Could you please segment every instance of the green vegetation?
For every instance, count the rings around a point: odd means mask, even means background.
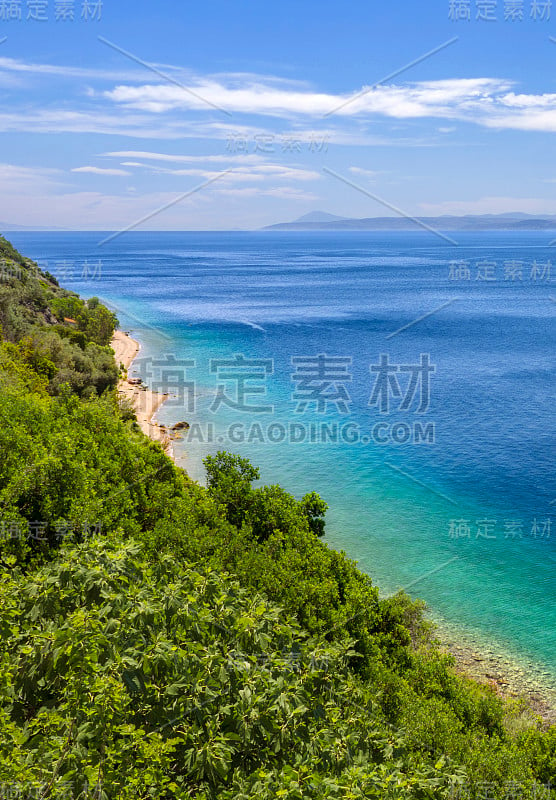
[[[0,256],[8,265],[0,290],[0,453],[0,796],[47,798],[263,798],[474,798],[555,798],[556,791],[540,787],[556,780],[556,728],[544,730],[537,720],[517,717],[491,690],[455,675],[451,658],[437,652],[420,603],[402,594],[386,600],[352,561],[323,542],[326,504],[313,492],[298,501],[278,486],[255,487],[260,472],[243,458],[222,452],[206,460],[207,489],[193,482],[138,430],[132,415],[118,406],[114,386],[118,375],[108,343],[116,319],[96,300],[85,302],[56,286],[55,282],[0,239]]]
[[[76,295],[59,287],[56,280],[48,273],[41,271],[36,264],[22,257],[4,238],[0,236],[0,328],[5,341],[17,344],[23,358],[34,370],[48,379],[48,390],[57,395],[65,384],[73,392],[83,397],[99,394],[115,386],[118,374],[109,345],[117,319],[111,312],[99,303],[98,298],[92,298],[85,302]]]

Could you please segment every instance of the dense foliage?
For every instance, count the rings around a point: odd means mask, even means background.
[[[58,558],[26,579],[9,577],[1,586],[0,626],[9,633],[3,647],[5,697],[0,772],[14,774],[25,787],[47,787],[53,796],[71,789],[76,796],[85,784],[109,797],[275,797],[335,797],[354,790],[354,797],[433,797],[457,780],[453,771],[442,758],[435,765],[408,745],[408,738],[377,716],[368,695],[347,670],[346,649],[309,639],[275,607],[211,572],[202,575],[167,558],[153,564],[139,559],[138,547],[112,545],[97,541],[60,552]]]
[[[52,276],[40,270],[36,264],[24,258],[4,239],[0,236],[0,327],[4,340],[18,344],[24,361],[48,379],[48,390],[56,395],[64,384],[80,396],[89,396],[114,387],[117,379],[117,371],[109,345],[117,321],[114,315],[94,298],[84,301],[74,294],[60,288]]]
[[[139,432],[131,414],[122,414],[113,389],[117,371],[107,344],[116,321],[97,300],[81,301],[0,240],[0,259],[11,265],[0,287],[0,456],[0,796],[98,798],[444,798],[554,798],[547,784],[556,782],[556,729],[544,730],[532,716],[503,704],[491,690],[455,675],[451,658],[435,650],[421,604],[401,595],[386,600],[354,563],[323,541],[326,504],[313,492],[298,501],[278,486],[258,487],[259,471],[244,459],[224,452],[207,459],[207,489],[193,482]]]

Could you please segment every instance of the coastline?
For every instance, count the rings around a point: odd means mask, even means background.
[[[141,345],[126,332],[117,329],[114,333],[111,343],[116,363],[119,368],[123,367],[125,373],[118,381],[118,394],[120,398],[129,402],[135,411],[137,422],[142,432],[152,440],[161,443],[167,455],[174,460],[174,455],[170,433],[166,427],[158,423],[155,419],[156,414],[170,395],[156,392],[151,389],[140,384],[130,382],[129,370],[141,349]]]
[[[457,674],[471,679],[480,684],[490,686],[502,700],[516,702],[525,701],[532,715],[540,717],[545,725],[556,724],[556,692],[548,685],[542,683],[542,677],[532,665],[520,660],[513,654],[490,642],[484,637],[471,635],[444,621],[429,617],[434,624],[433,639],[437,641],[438,649],[452,656],[455,661],[454,668]]]
[[[531,679],[525,668],[520,666],[510,655],[489,646],[485,648],[485,643],[476,641],[438,620],[433,620],[435,627],[433,637],[441,651],[451,655],[455,659],[454,669],[457,674],[493,688],[498,696],[505,701],[525,700],[532,714],[541,718],[544,723],[553,724],[556,720],[556,699],[550,689]],[[133,405],[140,428],[151,440],[160,442],[168,456],[176,461],[172,442],[174,438],[167,427],[156,422],[155,416],[168,398],[168,394],[161,394],[141,384],[129,383],[129,371],[141,350],[141,345],[126,332],[119,330],[115,333],[111,343],[117,365],[123,365],[126,374],[121,377],[118,383],[118,392],[120,397],[128,400]]]

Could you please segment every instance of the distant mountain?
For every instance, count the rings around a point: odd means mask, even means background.
[[[556,229],[556,216],[546,215],[537,216],[518,212],[511,212],[502,214],[468,215],[459,216],[449,215],[434,217],[421,217],[413,219],[405,217],[379,217],[358,219],[354,218],[343,218],[317,211],[306,215],[292,222],[280,223],[264,227],[264,230],[416,230],[427,228],[449,231],[468,230],[547,230]]]
[[[340,220],[344,220],[347,218],[320,211],[314,211],[304,215],[295,221],[295,223],[326,223]]]

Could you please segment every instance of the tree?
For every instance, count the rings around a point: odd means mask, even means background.
[[[303,497],[300,505],[302,511],[308,519],[310,528],[314,534],[320,537],[324,535],[325,529],[325,516],[328,506],[320,497],[316,492],[310,492]]]
[[[222,451],[218,451],[217,455],[205,457],[204,462],[207,475],[207,485],[210,492],[217,501],[225,506],[228,521],[240,528],[248,514],[252,492],[251,484],[260,477],[259,469],[253,467],[248,459]]]

